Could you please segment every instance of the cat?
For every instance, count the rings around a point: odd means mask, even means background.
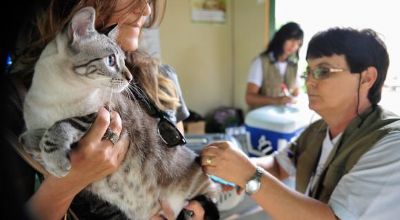
[[[196,161],[197,155],[191,150],[184,146],[169,147],[164,144],[158,132],[157,127],[159,119],[148,114],[137,98],[135,99],[130,92],[141,91],[138,86],[140,82],[129,83],[134,78],[125,64],[125,57],[124,53],[115,41],[119,29],[115,28],[106,35],[97,32],[94,27],[95,17],[95,12],[93,8],[87,7],[80,10],[75,14],[66,28],[57,35],[55,39],[46,46],[35,66],[32,84],[26,95],[23,108],[25,122],[27,130],[19,137],[25,150],[31,154],[33,158],[40,162],[48,172],[59,177],[65,176],[69,172],[71,165],[67,155],[72,145],[78,141],[89,128],[95,117],[95,113],[101,106],[108,105],[120,114],[123,124],[123,130],[121,135],[128,135],[131,141],[124,161],[116,172],[97,182],[91,184],[85,189],[116,206],[125,213],[128,218],[137,220],[148,219],[160,211],[160,201],[169,204],[174,212],[176,217],[187,200],[197,195],[203,194],[213,197],[216,191],[210,178],[202,171],[201,167]]]

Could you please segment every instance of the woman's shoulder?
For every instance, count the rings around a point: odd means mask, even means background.
[[[23,93],[24,95],[26,91],[26,90],[21,80],[20,80],[12,74],[5,74],[3,73],[0,77],[0,102],[7,106],[7,107],[22,108]],[[5,110],[7,109],[2,109]]]
[[[314,136],[312,135],[321,134],[326,134],[326,130],[328,126],[327,125],[325,121],[321,119],[319,119],[315,121],[311,123],[311,124],[304,128],[304,130],[301,135],[302,136],[306,137],[309,135]]]
[[[177,73],[175,69],[170,65],[166,64],[160,64],[159,69],[161,74],[167,78],[171,80],[172,80],[175,85],[176,86],[180,86]]]
[[[19,83],[14,76],[10,75],[2,75],[0,78],[0,101],[3,107],[1,108],[0,119],[1,123],[0,128],[3,134],[8,133],[7,137],[13,139],[12,137],[17,136],[23,132],[25,125],[23,117],[23,94],[25,93],[24,89],[17,89],[24,86],[18,85]]]
[[[3,92],[11,92],[15,86],[15,77],[11,74],[6,73],[2,73],[0,76],[0,86],[1,84],[0,90]]]
[[[15,75],[2,73],[0,77],[0,101],[2,105],[0,116],[0,133],[1,131],[0,139],[1,143],[2,167],[5,169],[1,178],[5,178],[6,182],[10,187],[9,190],[14,193],[15,198],[20,199],[23,201],[30,197],[33,192],[34,187],[35,173],[34,169],[20,157],[14,149],[19,144],[18,139],[19,134],[21,134],[25,127],[23,118],[22,109],[23,100],[18,91],[17,81]],[[12,171],[8,169],[12,166]],[[4,176],[8,173],[9,176]]]
[[[263,60],[262,55],[257,55],[259,56],[254,57],[251,61],[253,65],[257,64],[261,64],[262,58]]]
[[[160,72],[165,76],[169,78],[173,78],[176,77],[177,74],[175,69],[170,65],[166,64],[160,64],[159,67]]]

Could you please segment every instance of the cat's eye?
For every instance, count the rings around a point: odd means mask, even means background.
[[[107,58],[107,64],[110,66],[115,66],[116,64],[116,59],[115,54],[111,54],[113,55],[109,55]]]

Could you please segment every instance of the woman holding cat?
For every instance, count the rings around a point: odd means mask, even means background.
[[[47,9],[39,15],[37,26],[29,33],[30,41],[22,51],[22,55],[16,58],[12,70],[13,74],[8,74],[2,82],[2,101],[8,107],[5,114],[1,114],[5,122],[3,126],[7,136],[6,143],[10,149],[18,144],[17,138],[24,128],[22,113],[22,106],[24,94],[29,87],[32,79],[34,65],[45,45],[54,38],[59,31],[63,30],[73,14],[82,7],[91,6],[96,9],[96,29],[101,32],[107,32],[113,25],[118,24],[119,30],[117,41],[127,55],[127,66],[132,60],[136,60],[134,66],[138,66],[141,71],[135,72],[135,76],[144,81],[142,87],[159,108],[168,112],[171,120],[177,123],[178,128],[182,128],[182,120],[188,116],[188,111],[180,94],[179,84],[175,74],[171,68],[164,68],[164,73],[156,73],[157,79],[152,81],[149,77],[150,73],[158,70],[159,64],[153,60],[136,52],[141,28],[145,26],[156,26],[161,19],[164,11],[165,1],[161,0],[109,0],[105,1],[85,0],[51,0]],[[34,192],[34,185],[36,172],[20,158],[16,155],[22,174],[16,190],[23,193],[22,199],[28,199],[27,206],[31,214],[39,219],[61,219],[70,207],[80,219],[123,219],[127,218],[120,211],[109,204],[94,198],[79,194],[79,192],[89,184],[104,177],[117,170],[122,161],[127,150],[127,141],[123,137],[114,145],[110,140],[102,139],[108,127],[119,136],[122,126],[120,116],[115,112],[110,113],[104,108],[100,108],[97,114],[97,118],[86,135],[78,142],[76,147],[69,156],[72,167],[68,175],[63,178],[59,178],[49,175],[44,179],[38,189]]]

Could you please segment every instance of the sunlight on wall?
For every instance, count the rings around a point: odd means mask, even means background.
[[[309,0],[295,1],[297,0],[276,0],[276,27],[278,28],[285,23],[289,21],[294,21],[300,24],[305,33],[303,47],[301,48],[300,55],[299,71],[304,71],[306,65],[305,58],[308,42],[313,35],[318,32],[333,27],[350,27],[358,29],[370,28],[378,32],[380,36],[386,44],[391,61],[383,93],[382,100],[380,104],[400,115],[400,105],[395,103],[396,98],[400,97],[400,59],[400,32],[398,29],[398,21],[400,21],[400,15],[396,6],[396,1],[391,1],[385,0],[381,1],[371,0],[339,0],[331,1]]]

